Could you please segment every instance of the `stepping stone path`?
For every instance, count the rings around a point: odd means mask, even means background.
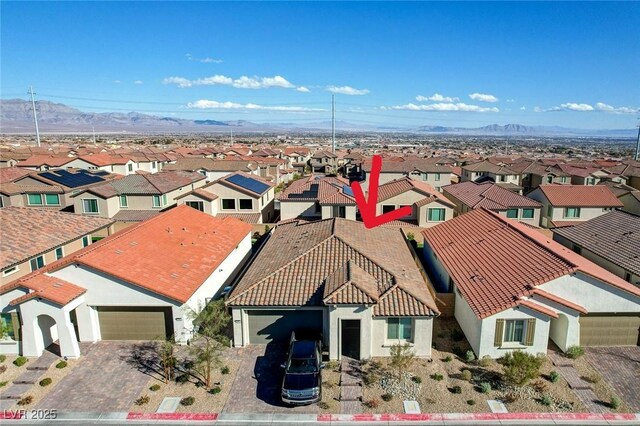
[[[343,357],[341,361],[340,372],[341,370],[340,387],[341,385],[340,394],[341,413],[346,414],[355,414],[362,411],[362,382],[360,365],[359,361],[347,357]]]
[[[57,355],[49,351],[45,350],[41,356],[34,360],[30,360],[26,365],[26,371],[12,381],[12,384],[5,388],[0,395],[0,410],[6,410],[14,404],[16,400],[20,399],[29,392],[34,384],[38,383],[41,377],[51,366],[55,362],[60,358]]]

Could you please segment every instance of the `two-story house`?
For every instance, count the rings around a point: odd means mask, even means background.
[[[486,160],[480,162],[469,164],[462,166],[462,182],[467,181],[480,182],[488,180],[504,186],[509,186],[509,189],[515,189],[515,187],[521,187],[521,174],[504,165],[493,163]]]
[[[442,186],[451,184],[452,168],[445,165],[439,165],[430,158],[418,158],[404,159],[400,158],[395,161],[383,160],[379,179],[379,183],[382,184],[405,177],[409,177],[414,180],[426,182],[438,191],[440,191]],[[365,179],[361,184],[364,188],[368,188],[371,169],[372,169],[372,161],[370,158],[363,161],[362,169],[365,173]]]
[[[179,158],[175,163],[165,165],[163,170],[168,171],[186,171],[197,172],[205,176],[208,182],[211,182],[240,170],[241,172],[258,175],[258,167],[255,162],[248,160],[215,160],[211,158],[192,157]]]
[[[357,209],[355,200],[348,181],[339,177],[311,176],[294,181],[282,192],[277,196],[277,205],[280,210],[280,220],[283,221],[298,218],[310,220],[317,219],[325,219],[337,217],[356,220]]]
[[[330,151],[324,150],[320,150],[313,153],[311,157],[310,162],[311,169],[313,173],[322,173],[329,174],[336,173],[338,166],[337,162],[338,156]]]

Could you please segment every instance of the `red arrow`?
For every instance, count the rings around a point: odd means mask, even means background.
[[[353,192],[364,223],[366,228],[370,229],[401,218],[410,215],[413,209],[409,206],[405,206],[378,216],[376,213],[377,208],[379,180],[382,164],[382,158],[378,155],[374,155],[372,159],[372,169],[370,175],[370,179],[368,195],[368,201],[365,197],[359,182],[352,182],[351,187]]]

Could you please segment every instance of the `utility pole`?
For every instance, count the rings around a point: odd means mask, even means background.
[[[96,143],[95,128],[96,127],[92,126],[93,138],[93,144],[95,145]]]
[[[34,94],[32,86],[31,87],[30,85],[28,94],[30,94],[32,103],[34,117],[35,127],[37,142],[37,146],[40,147],[40,138],[38,125],[36,107],[35,105]]]
[[[640,161],[640,123],[638,126],[638,132],[636,148],[635,155],[635,159],[636,161]]]
[[[230,131],[230,139],[232,145],[233,143],[233,129],[231,126]]]
[[[332,153],[335,154],[335,94],[332,94]]]

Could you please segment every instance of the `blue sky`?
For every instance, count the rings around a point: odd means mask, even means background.
[[[330,93],[336,93],[337,119],[364,124],[474,126],[512,123],[589,128],[633,128],[640,117],[640,5],[636,3],[420,3],[383,2],[329,3],[89,2],[2,2],[0,98],[26,97],[26,90],[31,83],[41,99],[64,103],[86,111],[136,111],[176,117],[225,120],[243,119],[259,122],[316,122],[330,119]]]

